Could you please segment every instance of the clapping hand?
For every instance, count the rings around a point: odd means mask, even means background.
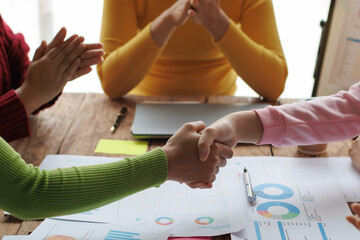
[[[92,44],[83,44],[84,38],[77,35],[73,35],[65,40],[66,34],[66,29],[63,27],[49,44],[48,46],[44,40],[36,51],[33,60],[29,66],[25,80],[21,87],[15,90],[24,105],[28,115],[44,104],[51,100],[61,92],[67,82],[90,72],[91,70],[91,65],[97,64],[102,62],[102,57],[104,53],[102,49],[102,44],[98,43]]]

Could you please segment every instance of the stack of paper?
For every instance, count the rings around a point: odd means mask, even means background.
[[[345,216],[351,214],[344,195],[349,199],[360,202],[360,174],[351,165],[350,158],[304,158],[244,157],[237,157],[230,160],[227,166],[221,170],[212,189],[208,190],[194,190],[185,185],[174,182],[167,182],[158,188],[148,189],[106,206],[83,213],[59,217],[55,219],[47,219],[30,235],[36,239],[52,240],[52,236],[62,235],[74,237],[66,239],[121,239],[114,237],[119,232],[128,232],[128,239],[145,239],[164,239],[169,236],[213,236],[231,233],[234,240],[243,239],[269,240],[298,239],[360,239],[360,233],[349,223],[345,220]],[[40,166],[44,169],[53,169],[59,167],[77,166],[102,163],[120,160],[116,158],[73,156],[65,155],[48,155]],[[257,195],[256,205],[251,205],[247,202],[243,173],[244,166],[249,171],[254,190]],[[108,237],[110,233],[114,234],[113,238]]]

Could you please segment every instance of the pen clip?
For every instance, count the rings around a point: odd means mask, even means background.
[[[255,204],[257,196],[253,190],[250,178],[250,176],[246,168],[244,168],[244,177],[246,188],[246,192],[248,200],[249,203],[253,205],[254,204]]]

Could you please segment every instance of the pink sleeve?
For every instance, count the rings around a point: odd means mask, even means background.
[[[262,140],[257,144],[272,144],[275,146],[302,145],[338,141],[348,139],[357,136],[360,132],[360,82],[351,87],[349,91],[341,91],[337,94],[308,101],[274,107],[270,106],[260,110],[254,110],[261,120],[264,130]]]

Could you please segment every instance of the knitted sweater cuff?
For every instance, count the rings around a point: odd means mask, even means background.
[[[10,141],[31,135],[29,121],[24,106],[14,90],[11,90],[1,97],[0,95],[0,136],[9,142]]]

